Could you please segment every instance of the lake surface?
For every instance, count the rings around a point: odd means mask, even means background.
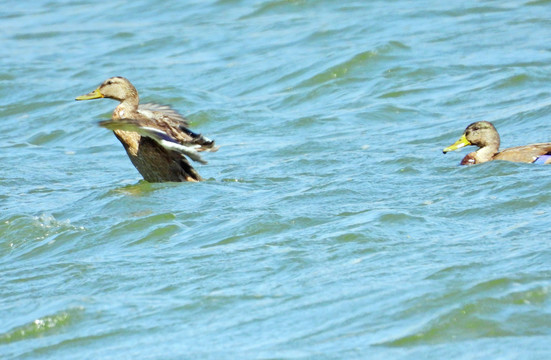
[[[0,11],[0,359],[551,359],[551,231],[550,226],[551,166],[500,162],[467,167],[457,166],[468,150],[443,155],[441,150],[456,141],[469,123],[485,119],[496,124],[504,147],[551,141],[551,1],[298,1],[283,0],[109,1],[36,1],[29,3],[7,0]],[[96,123],[109,118],[117,102],[107,99],[75,103],[74,98],[95,89],[104,79],[116,75],[125,76],[135,84],[143,101],[170,104],[188,117],[194,130],[215,139],[221,150],[205,155],[208,165],[195,164],[205,182],[151,184],[142,180],[113,134]]]

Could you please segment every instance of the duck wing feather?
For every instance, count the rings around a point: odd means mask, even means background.
[[[189,129],[189,123],[187,119],[169,106],[152,103],[139,104],[138,111],[139,117],[144,119],[151,127],[157,127],[168,134],[182,145],[196,146],[197,151],[215,152],[220,148],[215,145],[215,141],[208,138],[199,133],[195,133]]]

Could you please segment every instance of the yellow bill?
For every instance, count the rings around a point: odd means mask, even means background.
[[[99,88],[89,93],[84,95],[79,96],[74,100],[88,100],[102,98],[105,96],[99,91]]]
[[[452,145],[443,149],[443,153],[448,153],[446,152],[457,150],[466,146],[472,145],[471,144],[467,139],[465,134],[463,134],[459,140],[458,140]]]

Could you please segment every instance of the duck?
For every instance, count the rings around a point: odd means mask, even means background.
[[[466,146],[477,146],[479,149],[466,155],[461,161],[460,165],[468,165],[484,163],[489,161],[500,160],[525,163],[547,164],[551,164],[551,143],[539,143],[509,148],[500,151],[500,137],[495,127],[491,122],[485,121],[479,121],[469,124],[463,134],[455,143],[443,149],[444,155],[448,152],[457,150]]]
[[[190,130],[187,119],[168,105],[149,103],[140,104],[138,92],[129,80],[120,76],[116,76],[107,79],[98,87],[90,93],[76,97],[77,101],[107,98],[120,102],[113,112],[110,120],[100,121],[99,126],[112,130],[117,139],[121,142],[132,163],[145,180],[149,182],[196,182],[204,180],[190,163],[189,159],[205,164],[206,163],[201,156],[201,152],[216,152],[219,147],[215,145],[215,141]]]

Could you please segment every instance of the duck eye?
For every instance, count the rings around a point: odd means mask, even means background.
[[[107,85],[111,85],[113,82],[110,80],[106,82]]]

